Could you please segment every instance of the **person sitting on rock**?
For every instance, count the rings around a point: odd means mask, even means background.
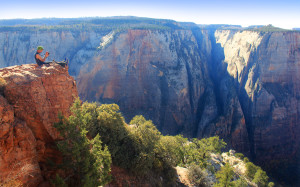
[[[37,49],[37,53],[36,51],[35,57],[36,63],[40,66],[42,66],[44,64],[50,64],[51,62],[45,62],[46,58],[49,56],[49,52],[47,51],[45,54],[44,58],[41,57],[40,53],[42,53],[44,49],[43,48],[42,46],[38,46]],[[64,67],[68,65],[68,59],[64,59],[66,60],[60,62],[56,62],[55,60],[52,61],[52,63],[56,63]]]
[[[37,52],[35,53],[35,57],[36,63],[40,66],[44,65],[42,64],[48,64],[52,62],[45,62],[46,58],[49,56],[49,52],[47,51],[45,54],[44,58],[41,57],[40,53],[42,53],[44,49],[42,46],[38,46],[37,48]]]

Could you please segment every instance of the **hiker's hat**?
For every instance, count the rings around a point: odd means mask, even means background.
[[[42,50],[45,49],[41,46],[38,46],[37,49],[38,50]]]

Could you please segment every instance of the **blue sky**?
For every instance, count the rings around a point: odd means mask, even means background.
[[[243,26],[254,25],[261,25],[272,24],[279,27],[286,28],[300,27],[300,0],[254,0],[250,1],[238,0],[186,0],[153,0],[149,1],[137,0],[104,0],[59,0],[41,1],[25,0],[0,0],[0,19],[23,18],[68,17],[92,17],[97,16],[101,17],[112,16],[134,16],[171,19],[178,21],[188,21],[200,24],[238,24]]]

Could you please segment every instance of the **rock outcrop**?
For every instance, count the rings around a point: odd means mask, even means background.
[[[52,160],[56,162],[60,160],[60,154],[55,148],[54,140],[60,138],[57,132],[53,126],[54,123],[58,121],[58,114],[60,113],[65,116],[71,115],[69,109],[77,95],[76,84],[74,80],[68,73],[67,69],[57,65],[38,67],[35,65],[23,65],[21,66],[14,66],[0,69],[0,88],[2,92],[0,96],[0,183],[8,185],[22,184],[24,186],[36,186],[40,185],[54,173],[48,165],[48,159]]]

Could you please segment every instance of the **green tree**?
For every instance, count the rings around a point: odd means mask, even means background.
[[[188,145],[185,151],[185,157],[184,164],[187,166],[193,164],[198,165],[202,168],[206,168],[208,166],[208,162],[207,161],[210,157],[210,153],[220,153],[222,148],[226,147],[226,143],[217,136],[213,136],[215,137],[206,138],[200,139],[202,140],[197,139],[193,139],[192,142],[186,144]]]
[[[180,165],[184,160],[185,153],[187,148],[188,141],[187,138],[183,138],[182,135],[178,135],[176,136],[161,136],[160,141],[159,139],[158,146],[156,146],[162,150],[160,150],[158,151],[162,154],[160,156],[165,159],[167,160],[174,166]]]
[[[77,99],[74,104],[71,108],[73,115],[66,119],[60,116],[60,120],[55,126],[58,130],[63,138],[63,139],[57,142],[58,150],[62,152],[63,156],[62,164],[58,166],[64,168],[67,172],[69,174],[66,178],[68,184],[78,186],[97,186],[107,184],[111,180],[110,173],[111,157],[107,147],[103,147],[98,135],[90,141],[86,136],[87,132],[85,128],[86,123],[85,116],[81,111],[81,106],[80,101],[81,100]]]
[[[201,187],[208,186],[208,182],[209,182],[207,178],[207,174],[208,175],[206,171],[200,168],[199,166],[195,165],[191,165],[188,169],[188,177],[191,182],[194,186],[199,186]]]
[[[142,174],[146,174],[149,170],[151,170],[155,160],[155,149],[156,149],[160,139],[161,135],[160,133],[154,125],[151,120],[146,120],[144,117],[139,115],[140,116],[136,116],[131,120],[130,125],[130,132],[136,143],[136,146],[138,150],[138,159],[135,166],[135,170]]]
[[[255,183],[260,187],[267,187],[268,185],[268,181],[269,177],[267,176],[266,172],[259,168],[256,172],[254,176],[254,179],[251,181]]]
[[[230,187],[234,186],[234,182],[232,182],[233,176],[234,176],[234,172],[231,166],[227,163],[226,162],[225,166],[221,167],[221,169],[216,173],[216,177],[218,181],[214,186],[217,187]]]
[[[259,168],[251,162],[247,162],[246,165],[246,176],[249,177],[250,180],[253,180],[255,175],[255,174]]]
[[[84,121],[87,128],[91,137],[95,137],[98,133],[99,134],[103,143],[108,146],[114,165],[127,169],[132,170],[137,162],[137,155],[139,151],[137,149],[136,143],[133,138],[130,134],[127,126],[122,115],[119,111],[119,106],[115,104],[103,104],[99,106],[95,103],[89,103],[85,102],[82,106],[82,112],[84,117]]]
[[[244,159],[244,155],[241,153],[236,153],[235,156],[241,159]]]
[[[234,182],[234,186],[237,187],[248,187],[248,183],[247,182],[244,178],[241,178],[235,181]]]
[[[249,162],[249,159],[246,157],[244,157],[244,162],[247,163]]]
[[[274,187],[276,185],[272,182],[269,182],[268,185],[268,187]]]

